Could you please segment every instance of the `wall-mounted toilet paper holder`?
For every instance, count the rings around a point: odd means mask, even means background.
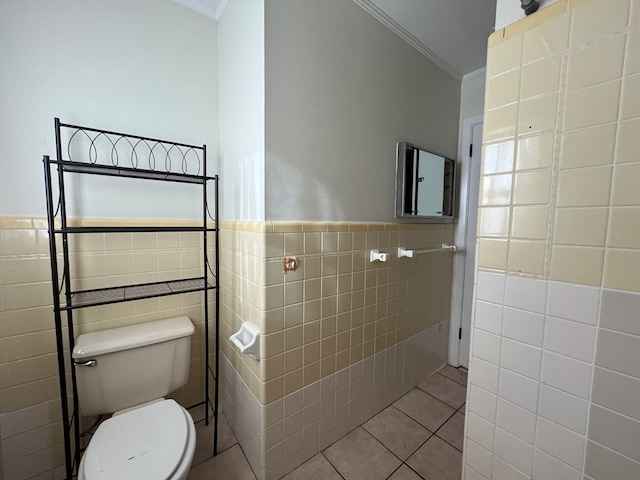
[[[239,349],[241,353],[245,353],[251,355],[256,360],[260,361],[260,333],[257,326],[249,322],[243,322],[239,331],[234,334],[230,337],[230,341]]]

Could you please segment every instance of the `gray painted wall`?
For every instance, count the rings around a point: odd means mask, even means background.
[[[354,3],[341,0],[271,0],[265,5],[266,141],[266,220],[392,221],[394,209],[395,149],[397,141],[405,140],[451,157],[456,158],[460,101],[460,82],[445,73]]]

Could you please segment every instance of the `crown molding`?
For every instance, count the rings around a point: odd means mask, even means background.
[[[218,12],[221,15],[228,0],[223,0],[224,5],[220,8],[221,5],[214,1],[208,0],[174,0],[175,2],[180,4],[188,8],[206,16],[216,21],[219,21]]]
[[[461,82],[464,76],[454,68],[430,49],[423,43],[405,29],[378,7],[369,0],[353,0],[361,7],[375,18],[385,25],[409,44],[447,73]]]
[[[462,78],[463,83],[464,82],[478,77],[485,76],[486,76],[486,67],[482,67],[482,68],[464,75]]]

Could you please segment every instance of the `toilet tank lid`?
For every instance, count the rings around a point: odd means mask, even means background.
[[[181,316],[167,319],[105,330],[80,335],[77,339],[73,352],[73,359],[83,359],[93,356],[105,354],[168,341],[192,335],[195,330],[193,324],[187,316]]]

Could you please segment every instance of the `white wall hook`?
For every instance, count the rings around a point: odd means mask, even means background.
[[[415,254],[415,250],[408,250],[403,247],[398,247],[398,249],[397,254],[398,258],[408,257],[409,258],[413,258]]]
[[[371,250],[370,255],[370,262],[380,261],[385,263],[388,259],[389,255],[388,253],[381,253],[379,250],[375,249],[376,250]]]
[[[256,360],[260,360],[260,341],[259,343],[260,333],[258,327],[250,322],[242,322],[241,329],[230,337],[230,341],[239,349],[241,353],[245,353],[251,355]]]

